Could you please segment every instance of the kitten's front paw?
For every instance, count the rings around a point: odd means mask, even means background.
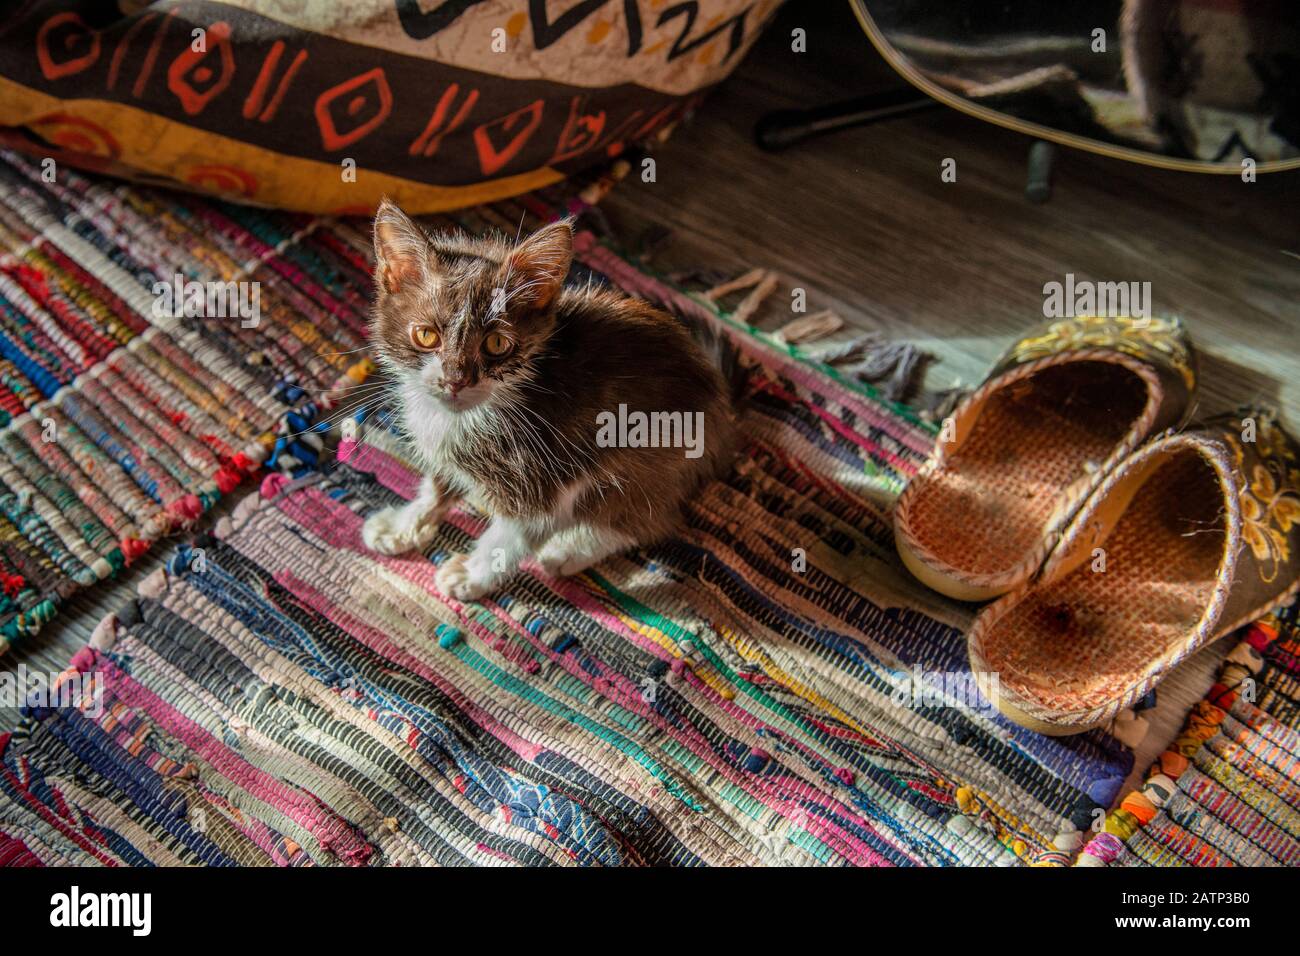
[[[562,544],[549,543],[536,554],[536,561],[550,577],[569,577],[587,570],[593,562],[589,555],[574,552]]]
[[[439,568],[436,575],[436,584],[443,593],[462,601],[473,601],[492,590],[495,583],[492,579],[475,573],[469,555],[457,554],[448,558]]]
[[[363,542],[370,550],[387,555],[396,555],[423,548],[431,539],[437,528],[434,524],[425,520],[414,521],[407,506],[397,506],[382,509],[372,514],[364,523],[362,531]]]

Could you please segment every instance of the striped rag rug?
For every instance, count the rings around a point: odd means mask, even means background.
[[[312,462],[312,438],[297,438],[338,393],[364,379],[371,363],[362,356],[368,301],[368,239],[354,230],[317,228],[322,220],[263,211],[115,183],[46,164],[0,149],[0,652],[39,630],[75,592],[116,575],[163,536],[190,526],[263,464]],[[197,299],[233,307],[226,290],[246,290],[247,313],[209,322],[185,311]],[[182,290],[166,299],[159,290]]]
[[[1077,860],[1079,866],[1300,866],[1300,602],[1247,629],[1244,639],[1228,656],[1211,691],[1192,710],[1181,734],[1150,768],[1144,786],[1126,796],[1106,820],[1104,830],[1091,839]]]
[[[588,231],[575,239],[581,270],[675,311],[719,320],[753,359],[745,446],[731,475],[693,501],[680,539],[612,559],[577,578],[554,580],[533,566],[484,601],[464,605],[436,591],[435,567],[482,531],[482,516],[454,510],[424,553],[394,558],[367,553],[359,538],[365,515],[413,495],[418,479],[382,428],[343,441],[328,466],[270,475],[208,534],[186,543],[76,655],[53,700],[30,704],[17,730],[0,738],[0,861],[12,864],[217,864],[1066,865],[1083,842],[1086,826],[1117,796],[1134,758],[1128,749],[1101,731],[1055,740],[1014,727],[979,698],[965,660],[962,609],[925,592],[896,562],[886,507],[926,457],[934,433],[906,409],[885,402],[629,262]],[[474,229],[519,218],[487,208],[456,215]]]

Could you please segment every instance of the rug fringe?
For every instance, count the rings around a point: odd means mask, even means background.
[[[821,340],[841,330],[845,324],[843,318],[829,309],[824,309],[818,312],[796,318],[776,331],[775,335],[779,340],[791,345],[797,345]]]
[[[842,374],[873,385],[888,401],[903,402],[917,389],[920,369],[930,356],[914,343],[889,341],[880,332],[866,332],[851,340],[799,347],[801,357],[833,366]]]

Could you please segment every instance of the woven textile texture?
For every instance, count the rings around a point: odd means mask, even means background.
[[[1192,709],[1182,733],[1149,770],[1146,784],[1125,796],[1119,808],[1107,816],[1103,831],[1091,839],[1077,861],[1082,866],[1300,866],[1300,622],[1300,603],[1293,606],[1248,628],[1243,641],[1229,654],[1210,693]]]
[[[264,462],[312,463],[313,440],[292,437],[310,424],[339,389],[363,380],[370,364],[362,355],[368,273],[365,236],[351,231],[318,229],[318,220],[199,200],[191,196],[129,188],[62,169],[48,182],[45,168],[17,154],[0,151],[0,586],[0,649],[40,628],[74,591],[115,574],[162,535],[186,528]],[[185,296],[158,294],[161,288],[197,290],[203,301],[247,310],[218,319],[185,317]]]
[[[185,544],[73,661],[62,687],[79,706],[31,706],[17,731],[0,738],[0,861],[29,864],[588,864],[1065,865],[1095,811],[1111,803],[1133,763],[1130,751],[1100,731],[1062,740],[1038,736],[1008,723],[979,698],[967,669],[960,610],[928,594],[899,568],[885,509],[924,460],[934,435],[905,409],[883,403],[623,259],[590,232],[577,234],[578,278],[606,281],[672,309],[721,321],[752,359],[745,447],[732,474],[694,501],[680,539],[613,559],[576,578],[554,581],[533,567],[483,602],[463,606],[436,592],[435,567],[482,530],[482,516],[455,510],[425,553],[392,558],[367,553],[359,539],[365,515],[413,494],[418,480],[388,432],[375,428],[338,446],[338,462],[271,475],[208,535]],[[534,226],[556,212],[538,197],[456,215],[465,228]],[[322,222],[308,248],[358,249],[351,226]],[[335,294],[362,296],[366,281],[359,263]],[[244,212],[287,236],[293,218]]]

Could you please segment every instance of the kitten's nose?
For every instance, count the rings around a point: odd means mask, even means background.
[[[444,376],[443,385],[453,397],[463,389],[471,384],[470,379],[468,375],[463,375],[456,377]]]

